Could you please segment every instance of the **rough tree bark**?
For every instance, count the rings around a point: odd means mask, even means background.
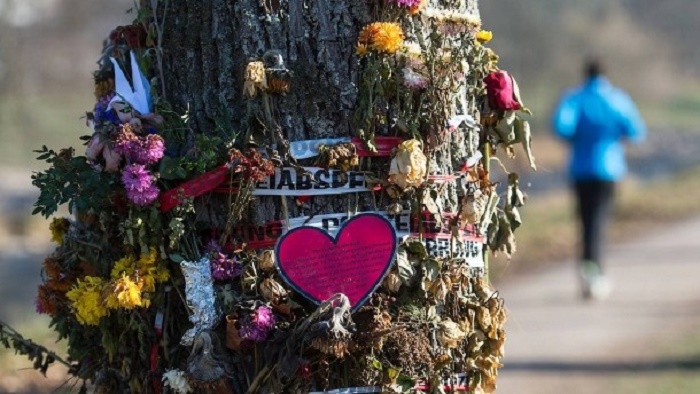
[[[244,132],[248,129],[247,104],[243,97],[244,68],[251,59],[261,60],[268,50],[279,50],[293,75],[291,91],[273,103],[276,110],[274,115],[282,136],[290,141],[356,135],[351,119],[358,100],[358,64],[354,55],[358,32],[365,25],[373,20],[366,1],[330,0],[184,0],[170,3],[166,15],[163,45],[166,93],[169,101],[181,110],[189,109],[192,129],[199,133],[206,133],[214,128],[217,121],[225,119],[238,131]],[[466,156],[464,140],[458,137],[431,154],[430,174],[450,174]],[[347,211],[349,196],[328,200],[316,196],[306,213],[289,200],[289,217],[306,214]],[[282,216],[280,198],[263,197],[256,199],[257,204],[252,219],[257,222],[278,219]],[[470,13],[478,17],[478,0],[431,0],[429,7]],[[458,204],[456,186],[450,183],[442,195],[442,211],[456,212]],[[360,209],[371,209],[369,201],[360,200]],[[276,137],[273,131],[262,138],[274,141]]]

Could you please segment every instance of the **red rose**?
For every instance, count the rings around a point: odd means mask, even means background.
[[[492,109],[507,110],[517,110],[521,109],[521,106],[518,102],[514,94],[514,84],[512,76],[507,71],[496,71],[491,73],[483,80],[486,84],[489,103]]]

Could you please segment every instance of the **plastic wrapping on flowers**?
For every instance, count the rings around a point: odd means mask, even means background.
[[[318,391],[348,387],[373,387],[379,392],[493,392],[504,351],[506,317],[503,301],[488,283],[483,257],[490,252],[510,253],[516,249],[513,233],[520,223],[519,207],[525,202],[514,175],[504,202],[489,179],[489,161],[498,151],[513,155],[520,144],[533,164],[526,112],[512,75],[498,69],[498,58],[486,45],[493,34],[481,31],[478,17],[428,8],[425,1],[395,0],[373,6],[392,11],[360,30],[354,58],[360,66],[355,122],[362,149],[370,153],[378,148],[377,106],[391,106],[394,135],[403,139],[384,160],[384,173],[367,174],[371,194],[384,195],[391,205],[376,209],[391,217],[409,209],[411,218],[422,220],[423,211],[450,234],[472,233],[486,247],[468,255],[430,253],[419,228],[418,238],[404,237],[385,276],[362,305],[351,305],[342,293],[319,303],[308,300],[278,272],[275,251],[247,244],[236,227],[250,207],[256,185],[289,163],[272,149],[255,149],[231,130],[218,134],[200,134],[160,96],[158,77],[154,33],[142,29],[143,23],[119,27],[111,34],[94,77],[96,106],[88,116],[94,133],[84,137],[88,149],[83,156],[70,149],[37,151],[50,167],[32,177],[41,192],[34,213],[50,217],[65,203],[73,214],[71,219],[54,219],[50,227],[58,248],[43,262],[43,283],[38,290],[37,311],[51,316],[51,326],[67,344],[70,373],[104,392],[204,392],[269,393]],[[430,167],[430,153],[442,133],[459,133],[470,154],[460,171],[445,178],[460,185],[458,214],[446,217],[434,197],[440,186]],[[240,76],[246,100],[265,100],[267,96],[287,92],[294,77],[255,59]],[[344,141],[322,146],[318,165],[347,172],[361,164],[356,146]],[[207,197],[217,191],[224,204],[213,204]]]

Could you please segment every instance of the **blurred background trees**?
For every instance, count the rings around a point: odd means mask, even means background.
[[[582,60],[593,53],[607,60],[612,79],[630,92],[639,101],[646,118],[653,125],[692,126],[692,112],[700,110],[700,94],[695,92],[700,85],[700,51],[694,41],[700,36],[700,8],[695,0],[528,0],[488,0],[481,5],[484,28],[495,31],[495,38],[491,45],[502,57],[502,68],[512,71],[522,85],[525,100],[536,113],[535,132],[546,130],[549,111],[563,88],[579,82]],[[58,0],[0,0],[0,137],[4,142],[18,140],[13,149],[0,148],[0,163],[21,165],[32,160],[26,152],[40,141],[50,144],[84,132],[76,120],[83,111],[92,109],[91,73],[103,39],[113,27],[129,22],[134,17],[125,12],[134,5],[131,0],[107,1]],[[53,123],[35,116],[44,110],[52,113]],[[67,112],[55,112],[61,107]]]

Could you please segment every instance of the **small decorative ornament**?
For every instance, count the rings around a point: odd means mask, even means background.
[[[363,304],[382,281],[389,269],[394,258],[397,246],[397,242],[393,227],[387,219],[379,215],[369,213],[357,215],[345,222],[334,238],[325,231],[315,227],[300,227],[290,231],[280,238],[275,249],[277,257],[277,267],[283,279],[298,293],[319,304],[340,292],[347,296],[354,311]]]
[[[196,335],[203,330],[213,329],[219,321],[220,315],[215,306],[215,295],[214,291],[210,265],[210,261],[205,257],[196,262],[192,262],[184,261],[180,263],[186,284],[186,297],[190,312],[189,319],[195,326],[188,330],[183,336],[180,343],[185,346],[191,346]]]

